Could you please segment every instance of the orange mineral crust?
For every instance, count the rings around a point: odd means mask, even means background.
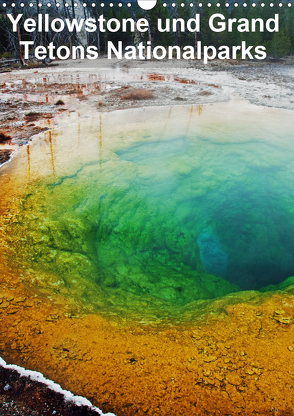
[[[214,306],[210,307],[210,313],[202,314],[201,318],[185,324],[170,323],[170,325],[139,324],[128,319],[107,319],[96,314],[71,314],[67,299],[61,297],[50,300],[41,295],[35,295],[27,291],[16,275],[1,269],[0,305],[1,319],[1,354],[5,360],[41,372],[75,394],[84,395],[105,412],[111,411],[119,415],[201,415],[205,414],[218,415],[236,414],[241,415],[290,415],[293,404],[294,352],[294,334],[293,325],[294,305],[292,292],[271,294],[252,302],[231,303],[228,299],[219,303],[223,312],[213,312]]]

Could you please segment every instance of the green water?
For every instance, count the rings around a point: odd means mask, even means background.
[[[120,112],[72,122],[71,126],[56,130],[53,140],[55,166],[54,174],[46,174],[30,186],[28,193],[21,203],[17,221],[9,225],[9,233],[19,266],[27,270],[34,281],[57,292],[65,290],[85,302],[93,303],[97,306],[145,301],[183,305],[199,299],[210,299],[241,290],[259,289],[265,286],[279,284],[294,273],[294,150],[292,112],[266,109],[242,105],[222,104],[202,108],[196,107],[161,108]]]

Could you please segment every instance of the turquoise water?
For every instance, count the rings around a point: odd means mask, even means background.
[[[19,219],[9,229],[20,266],[39,276],[34,279],[40,284],[62,292],[64,288],[84,301],[98,305],[109,302],[124,304],[145,300],[183,305],[196,300],[213,298],[241,290],[257,290],[268,285],[276,285],[294,274],[294,153],[292,112],[283,110],[265,109],[237,103],[197,107],[165,108],[119,112],[72,122],[70,127],[57,130],[52,136],[54,152],[54,175],[44,170],[43,177],[32,183],[17,215]]]
[[[292,155],[277,146],[256,141],[252,132],[247,143],[210,143],[208,138],[201,135],[197,137],[181,136],[164,141],[140,143],[118,153],[120,158],[149,169],[153,166],[154,176],[136,180],[137,191],[144,189],[144,199],[151,205],[151,215],[155,217],[163,211],[165,216],[161,226],[162,232],[158,240],[153,242],[153,256],[164,255],[173,259],[176,267],[180,264],[188,265],[193,270],[199,269],[199,262],[206,272],[222,277],[244,289],[256,289],[269,284],[277,284],[294,273],[294,219],[293,214],[285,200],[293,197],[293,187],[287,176],[281,177],[285,167],[268,165],[262,166],[251,166],[242,160],[242,152],[249,151],[254,143],[261,157],[267,154],[281,158],[285,164],[291,164]],[[200,167],[198,154],[204,152],[214,158],[206,161]],[[176,175],[172,167],[175,163],[180,165]],[[156,177],[157,170],[161,172],[160,177]],[[146,227],[142,227],[142,234]],[[205,189],[204,195],[200,194]]]

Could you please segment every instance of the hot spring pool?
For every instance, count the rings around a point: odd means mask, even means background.
[[[101,310],[117,306],[125,310],[133,304],[149,305],[183,305],[203,299],[211,299],[242,290],[270,290],[294,275],[294,161],[293,119],[291,111],[258,107],[238,102],[202,106],[137,109],[78,117],[76,113],[70,113],[68,119],[25,149],[0,174],[1,188],[8,176],[18,183],[18,197],[13,212],[2,214],[6,220],[2,237],[9,250],[7,256],[23,274],[29,285],[46,289],[50,293],[64,293],[80,302]]]

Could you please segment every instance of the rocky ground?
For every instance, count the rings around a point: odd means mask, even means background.
[[[86,406],[79,406],[71,402],[65,400],[63,395],[52,390],[42,383],[37,382],[27,377],[21,376],[17,371],[6,369],[0,366],[0,415],[18,416],[39,416],[52,415],[61,416],[65,415],[72,416],[98,416],[97,412],[92,410]]]
[[[213,61],[206,65],[200,62],[168,61],[132,61],[102,58],[94,62],[68,61],[55,64],[51,67],[4,72],[0,73],[0,113],[1,133],[7,136],[7,140],[0,138],[0,163],[7,161],[18,145],[24,145],[35,135],[49,128],[49,121],[56,113],[66,110],[82,110],[84,102],[101,112],[138,107],[189,104],[201,105],[241,98],[258,105],[294,109],[294,59],[290,57],[278,63],[260,62]]]

